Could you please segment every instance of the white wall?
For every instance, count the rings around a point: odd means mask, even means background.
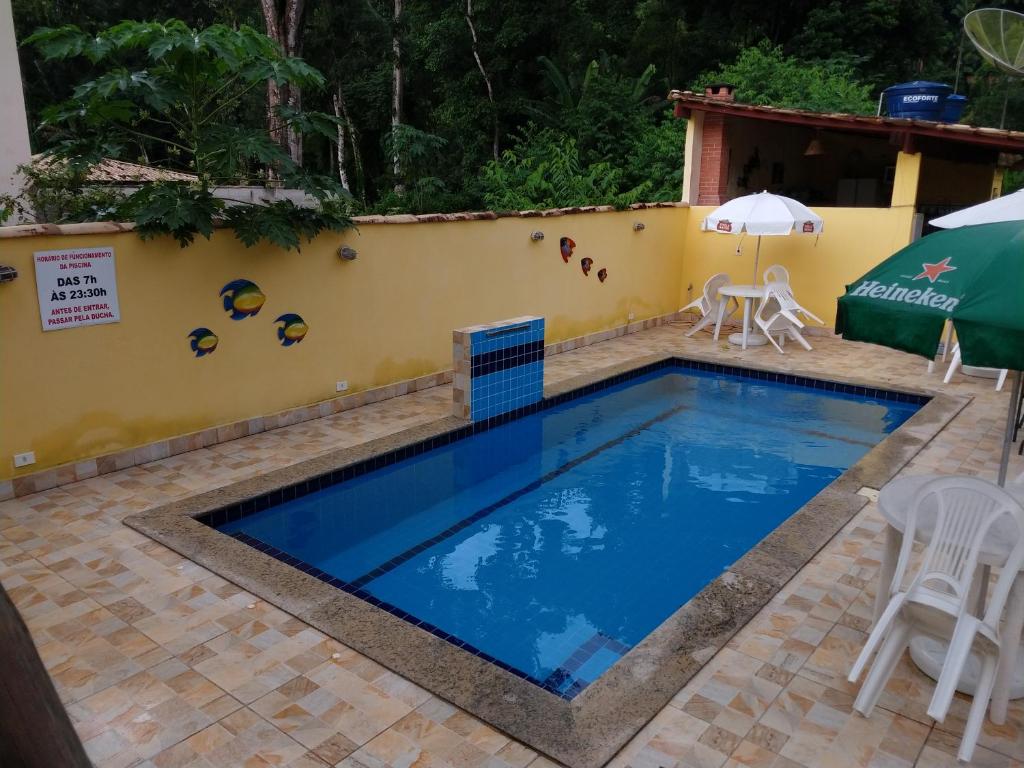
[[[0,106],[0,190],[0,194],[16,193],[21,187],[15,173],[17,166],[28,163],[31,153],[13,19],[11,0],[0,0]]]

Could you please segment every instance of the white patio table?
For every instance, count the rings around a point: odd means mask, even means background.
[[[873,624],[877,622],[887,603],[889,586],[893,578],[905,528],[907,511],[917,491],[927,482],[943,476],[939,475],[922,475],[897,478],[880,490],[877,507],[888,524],[874,607]],[[994,724],[1005,723],[1008,699],[1024,698],[1024,659],[1021,655],[1020,643],[1024,622],[1024,570],[1017,575],[1007,603],[1004,630],[1007,640],[992,698],[990,717]],[[979,572],[975,576],[979,586],[979,602],[984,600],[991,566],[1000,566],[1005,562],[1015,541],[1014,529],[999,520],[985,538],[979,556]],[[920,636],[911,641],[910,654],[915,664],[931,678],[938,679],[945,657],[947,643],[925,636]],[[973,695],[980,670],[980,662],[972,657],[958,685],[958,690]],[[934,526],[926,507],[917,527],[917,539],[926,543],[929,539]]]
[[[719,289],[719,294],[743,299],[743,325],[742,332],[731,334],[728,339],[730,343],[740,346],[745,350],[749,346],[759,346],[767,344],[767,338],[762,334],[753,331],[751,327],[751,308],[753,299],[762,299],[765,294],[765,287],[756,285],[730,284]],[[718,340],[723,319],[725,304],[720,305],[713,339]]]

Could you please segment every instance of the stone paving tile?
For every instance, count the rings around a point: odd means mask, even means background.
[[[183,768],[287,768],[360,767],[555,768],[547,758],[207,570],[121,524],[125,516],[346,446],[354,445],[448,415],[452,387],[440,387],[262,433],[0,503],[0,580],[20,610],[92,759],[98,767]],[[945,723],[936,725],[924,714],[933,684],[904,658],[870,720],[849,709],[857,689],[845,681],[846,671],[863,642],[870,618],[885,523],[870,503],[635,736],[609,764],[617,768],[689,768],[754,766],[768,768],[952,766],[969,700],[959,697]],[[994,393],[991,381],[956,376],[948,388],[915,357],[824,337],[812,337],[813,351],[742,350],[711,342],[708,333],[685,339],[686,323],[676,323],[547,358],[546,384],[651,353],[694,353],[741,365],[745,363],[873,380],[882,385],[924,386],[972,396],[972,403],[903,470],[907,473],[955,472],[994,477],[1009,395]],[[1019,766],[1024,758],[1024,704],[1014,702],[1007,726],[985,725],[974,765]]]
[[[935,730],[930,735],[918,758],[917,765],[923,768],[962,768],[963,764],[956,759],[956,754],[959,747],[959,739],[941,731]],[[1021,768],[1024,764],[1020,761],[985,748],[978,745],[970,765],[976,768]]]

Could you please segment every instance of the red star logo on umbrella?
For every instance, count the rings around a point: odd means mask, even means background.
[[[958,268],[948,265],[952,257],[948,257],[937,263],[922,263],[923,271],[912,279],[916,280],[927,277],[931,283],[935,283],[939,276],[946,272],[955,270]]]

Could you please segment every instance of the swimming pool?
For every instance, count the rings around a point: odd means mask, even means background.
[[[879,389],[870,381],[828,381],[811,374],[741,367],[663,352],[634,357],[545,386],[545,401],[480,423],[445,417],[395,430],[371,441],[352,439],[351,444],[125,517],[125,523],[255,596],[254,610],[273,605],[399,675],[394,685],[418,685],[570,768],[595,768],[606,763],[869,502],[859,489],[883,487],[968,404],[970,399],[940,392]],[[694,374],[703,381],[732,380],[749,404],[770,402],[768,387],[777,384],[870,400],[876,408],[904,404],[921,409],[880,441],[851,466],[730,563],[594,680],[585,669],[573,681],[545,689],[524,672],[440,628],[269,544],[218,530],[261,512],[350,483],[516,424],[523,429],[534,414],[556,415],[566,408],[670,373]],[[748,416],[771,412],[747,407],[724,436],[701,452],[681,453],[687,434],[673,446],[669,490],[684,474],[712,490],[743,482],[740,499],[770,483],[789,492],[787,459],[780,460],[786,472],[768,467],[759,472],[740,461],[748,444],[754,457],[779,461],[779,453],[750,443]],[[535,561],[542,572],[555,550],[586,561],[614,541],[610,530],[575,528],[587,535],[566,535]],[[816,435],[806,435],[804,444],[789,454],[795,463],[823,469],[814,454]],[[348,510],[348,519],[372,520],[392,512],[363,499],[364,508]],[[554,543],[551,528],[564,529],[571,518],[562,514],[542,518],[536,526]],[[722,410],[714,393],[699,388],[692,396],[699,409]],[[491,572],[501,554],[484,559],[476,585],[491,590]],[[664,482],[665,449],[642,472]],[[605,484],[633,488],[629,471],[612,477],[599,473]],[[533,432],[533,445],[542,446],[559,434],[551,426]],[[598,524],[607,510],[588,501],[585,510]],[[564,471],[605,460],[614,446]],[[828,436],[871,442],[837,429],[829,422]],[[499,455],[512,465],[515,452],[499,440]],[[626,571],[658,574],[644,563]],[[583,437],[601,423],[582,421]],[[562,433],[571,448],[577,433]],[[344,658],[325,662],[328,667],[345,664]],[[566,594],[557,583],[551,598]],[[680,509],[699,509],[699,505],[683,502]],[[895,424],[882,418],[883,432]],[[595,650],[589,645],[575,661]],[[524,556],[513,549],[506,559]],[[828,409],[848,407],[835,401]],[[639,498],[636,488],[625,499]]]
[[[572,700],[695,595],[919,409],[926,398],[778,375],[672,366],[661,368],[488,427],[470,429],[463,439],[419,447],[404,458],[393,456],[318,484],[316,490],[285,492],[203,516],[204,523],[400,618],[562,698]]]

